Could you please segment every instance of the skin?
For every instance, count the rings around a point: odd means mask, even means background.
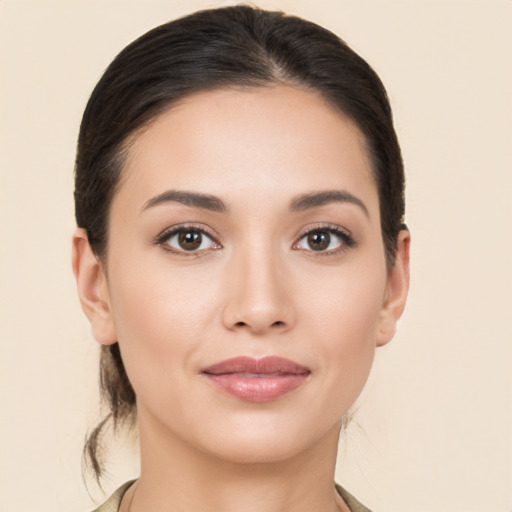
[[[109,224],[110,233],[106,261],[99,262],[88,245],[86,233],[78,228],[74,236],[73,265],[83,308],[89,318],[95,338],[104,345],[119,341],[125,366],[136,393],[141,449],[141,474],[134,498],[130,489],[122,503],[124,512],[133,496],[132,510],[154,511],[272,511],[349,510],[335,493],[332,486],[341,419],[360,393],[369,374],[376,347],[392,339],[407,295],[409,233],[400,232],[395,267],[388,273],[380,228],[379,201],[363,136],[356,126],[313,93],[283,86],[199,93],[170,108],[132,138],[121,184],[113,200]],[[270,355],[282,356],[307,367],[311,372],[304,385],[266,404],[247,402],[218,390],[200,371],[216,362],[242,355],[258,358]],[[221,199],[227,211],[214,211],[172,200],[147,203],[169,190],[207,194]],[[208,233],[198,251],[183,251],[176,237],[163,240],[159,235],[171,226],[196,227]],[[296,211],[289,207],[298,197],[322,191],[344,191],[362,202],[338,200]],[[325,229],[325,224],[348,233],[354,244],[330,232],[331,244],[326,250],[314,251],[308,243],[307,230]]]

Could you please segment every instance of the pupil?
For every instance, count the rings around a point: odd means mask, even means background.
[[[317,251],[321,251],[327,249],[330,243],[330,234],[326,232],[316,232],[318,233],[313,233],[308,236],[308,243],[311,249]]]
[[[189,251],[194,250],[200,247],[202,240],[202,233],[195,231],[187,231],[179,234],[179,244],[182,249]]]

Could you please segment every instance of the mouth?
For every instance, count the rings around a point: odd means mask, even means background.
[[[230,359],[217,363],[203,370],[202,374],[219,389],[239,399],[251,402],[262,403],[272,401],[296,389],[306,381],[311,372],[308,368],[288,359],[274,356],[270,356],[259,359],[244,356]]]

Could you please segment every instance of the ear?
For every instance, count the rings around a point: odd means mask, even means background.
[[[111,310],[109,293],[105,273],[99,260],[91,249],[86,230],[77,227],[72,238],[72,265],[77,285],[78,293],[82,308],[90,322],[94,338],[101,344],[108,345],[115,343],[117,339]]]
[[[388,276],[386,291],[383,304],[377,337],[376,346],[382,346],[389,342],[395,335],[397,323],[401,316],[404,310],[409,286],[409,263],[410,233],[406,228],[399,232],[397,244],[397,251],[394,265]]]

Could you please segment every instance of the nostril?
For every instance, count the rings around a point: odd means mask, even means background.
[[[285,323],[282,321],[276,321],[271,324],[271,327],[281,327],[285,326]],[[234,324],[235,327],[246,327],[250,324],[245,323],[247,322],[240,321]]]

